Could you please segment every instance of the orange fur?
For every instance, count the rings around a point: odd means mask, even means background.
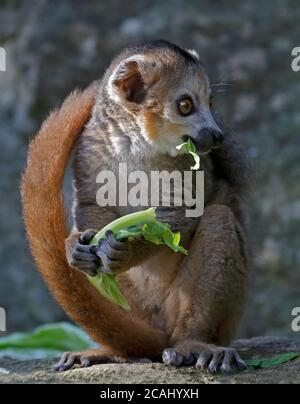
[[[155,141],[158,139],[160,131],[172,135],[183,136],[186,132],[182,124],[177,124],[170,122],[166,122],[156,113],[150,110],[144,111],[144,125],[147,134],[150,140]]]
[[[144,124],[146,131],[147,134],[152,141],[155,141],[158,137],[157,123],[156,122],[157,118],[156,114],[149,110],[144,112],[145,123]]]
[[[181,136],[187,133],[188,129],[186,130],[184,130],[184,125],[180,124],[178,124],[170,122],[166,122],[164,126],[164,130],[168,133],[172,134],[173,135]]]
[[[116,355],[127,357],[156,357],[164,348],[167,344],[166,337],[161,331],[155,329],[145,322],[140,321],[131,314],[124,311],[101,296],[90,284],[85,275],[69,267],[66,259],[65,242],[67,235],[66,217],[61,190],[65,168],[74,145],[90,116],[94,103],[96,91],[96,86],[92,86],[83,92],[74,92],[65,101],[60,109],[52,113],[44,123],[40,131],[30,146],[27,166],[22,183],[22,192],[24,216],[29,243],[38,268],[55,297],[72,319],[84,328],[95,341],[105,346],[109,346]]]

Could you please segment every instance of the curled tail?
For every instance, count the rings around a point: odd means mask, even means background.
[[[97,342],[111,348],[115,354],[125,357],[156,357],[166,346],[166,337],[163,332],[156,330],[146,323],[138,320],[130,313],[125,312],[117,306],[112,304],[103,297],[90,285],[85,275],[71,268],[67,263],[65,251],[65,240],[68,234],[65,209],[61,190],[66,166],[75,143],[82,131],[90,116],[94,103],[97,85],[93,85],[83,92],[73,92],[64,102],[60,109],[53,112],[43,124],[38,134],[31,144],[29,150],[27,166],[22,182],[22,191],[24,218],[31,251],[38,268],[53,294],[69,316],[84,329]]]

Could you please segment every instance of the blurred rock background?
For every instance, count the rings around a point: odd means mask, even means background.
[[[216,2],[209,0],[138,0],[82,1],[60,0],[10,1],[0,0],[0,46],[5,48],[7,53],[7,72],[0,72],[0,223],[0,305],[7,309],[9,331],[30,329],[37,324],[64,319],[64,315],[51,298],[35,270],[26,244],[21,214],[19,191],[20,175],[24,166],[28,142],[52,107],[56,107],[75,86],[83,87],[102,74],[113,55],[127,44],[138,39],[163,38],[176,42],[180,45],[198,50],[209,71],[212,83],[227,83],[226,92],[217,94],[216,104],[226,121],[239,134],[253,159],[257,174],[257,182],[250,200],[250,222],[253,245],[254,265],[252,289],[247,312],[239,336],[274,335],[295,335],[291,330],[291,309],[300,305],[300,127],[300,74],[291,71],[291,49],[300,45],[300,8],[298,0],[260,0],[244,1],[220,0]],[[70,177],[66,185],[67,194],[70,201]]]

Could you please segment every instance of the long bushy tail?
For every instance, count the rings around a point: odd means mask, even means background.
[[[60,109],[53,112],[43,124],[38,134],[30,145],[27,167],[22,182],[22,192],[24,216],[30,247],[38,268],[54,296],[73,320],[85,329],[90,336],[97,342],[111,348],[116,355],[127,357],[155,357],[166,347],[166,336],[160,331],[153,328],[148,324],[135,318],[131,313],[127,313],[101,296],[89,283],[85,275],[71,268],[67,263],[65,251],[65,240],[68,234],[65,209],[61,190],[66,166],[75,143],[89,118],[94,104],[96,89],[94,84],[83,92],[73,92],[64,102]]]

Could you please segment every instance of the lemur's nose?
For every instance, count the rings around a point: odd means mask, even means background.
[[[224,136],[223,131],[212,128],[207,127],[209,128],[203,128],[198,132],[197,136],[192,138],[192,139],[195,143],[198,150],[204,152],[205,152],[220,146],[224,140]]]
[[[214,130],[212,134],[212,136],[217,146],[218,145],[220,144],[223,143],[224,139],[224,134],[220,131],[216,131]]]
[[[215,129],[211,128],[202,128],[198,133],[196,136],[189,136],[187,135],[183,136],[183,141],[185,142],[190,139],[194,142],[196,146],[199,151],[206,152],[212,149],[219,147],[223,142],[225,138],[224,133],[220,130]]]
[[[205,143],[209,143],[213,146],[214,145],[220,145],[224,140],[224,135],[222,131],[211,128],[203,128],[199,131],[198,136],[199,140],[201,141],[201,140],[205,142]]]

